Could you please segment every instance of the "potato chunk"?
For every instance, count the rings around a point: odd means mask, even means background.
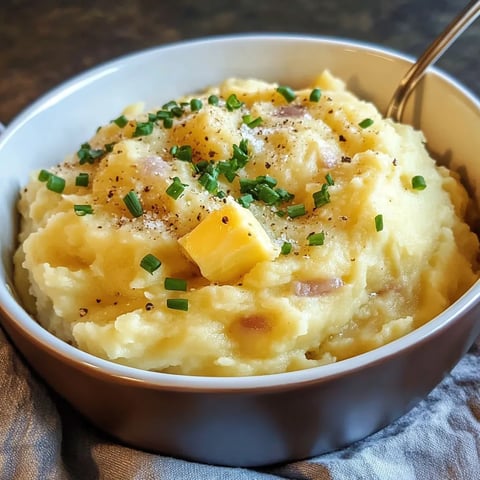
[[[252,269],[258,262],[273,260],[278,254],[278,248],[274,246],[270,238],[253,214],[247,209],[235,203],[230,203],[217,210],[212,212],[198,225],[190,232],[179,239],[180,244],[188,255],[198,266],[203,276],[213,282],[226,283],[234,281]]]

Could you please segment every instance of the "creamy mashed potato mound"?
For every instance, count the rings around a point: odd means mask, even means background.
[[[83,350],[112,361],[143,369],[193,375],[238,376],[275,373],[307,368],[341,360],[381,346],[417,328],[445,309],[470,287],[477,278],[478,240],[465,221],[469,197],[454,173],[436,164],[427,152],[423,135],[409,126],[385,120],[373,105],[357,98],[345,88],[345,84],[325,70],[309,88],[295,90],[257,80],[231,79],[201,94],[188,96],[145,113],[137,104],[100,129],[77,152],[56,167],[33,174],[18,203],[22,221],[15,261],[17,286],[28,309],[48,331]]]

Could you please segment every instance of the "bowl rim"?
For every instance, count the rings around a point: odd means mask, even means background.
[[[250,376],[197,376],[148,371],[115,363],[95,356],[70,345],[50,333],[23,309],[5,281],[0,286],[0,324],[10,323],[11,328],[20,331],[43,351],[61,361],[92,376],[104,377],[132,385],[141,383],[143,387],[181,391],[210,392],[237,392],[283,390],[319,383],[368,368],[395,357],[408,350],[418,348],[431,338],[438,335],[471,309],[480,296],[480,280],[477,280],[460,298],[433,319],[400,338],[365,353],[330,364],[289,372]],[[238,34],[216,35],[178,41],[135,51],[101,63],[74,76],[46,92],[15,116],[0,137],[0,151],[19,128],[40,112],[59,102],[65,97],[128,63],[168,50],[191,48],[202,44],[271,41],[290,41],[326,44],[347,48],[354,48],[372,53],[381,54],[402,62],[408,67],[415,59],[396,50],[372,43],[342,37],[306,34],[274,33],[244,33]],[[480,101],[470,90],[448,74],[435,67],[429,67],[427,74],[439,77],[453,87],[480,112]]]

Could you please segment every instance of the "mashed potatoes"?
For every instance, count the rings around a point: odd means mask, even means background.
[[[421,132],[384,120],[374,106],[351,95],[340,81],[324,71],[311,87],[296,91],[260,81],[231,79],[201,95],[183,98],[145,114],[137,105],[98,130],[94,136],[61,165],[36,173],[22,193],[19,206],[22,218],[20,245],[15,257],[17,287],[29,309],[43,326],[61,338],[99,357],[139,368],[183,374],[225,376],[265,374],[307,368],[344,359],[392,341],[430,320],[460,296],[476,280],[478,241],[464,220],[469,198],[455,175],[429,158]]]

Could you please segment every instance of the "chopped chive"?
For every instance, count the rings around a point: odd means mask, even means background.
[[[220,190],[216,193],[216,197],[220,199],[222,199],[226,197],[227,195],[224,191]]]
[[[166,110],[160,110],[155,113],[156,120],[164,120],[168,118],[170,118],[171,119],[173,115],[170,111]]]
[[[226,103],[226,107],[228,111],[232,111],[238,109],[242,107],[244,103],[239,100],[236,95],[237,94],[232,94],[227,98]]]
[[[237,160],[239,162],[239,166],[240,168],[244,166],[248,160],[248,151],[246,151],[246,144],[242,145],[243,139],[239,146],[238,145],[234,144],[232,148],[233,148],[233,158]]]
[[[163,119],[163,124],[164,128],[168,129],[172,128],[173,124],[173,118],[169,117]]]
[[[179,177],[174,177],[172,182],[166,190],[167,195],[168,195],[175,200],[179,198],[182,193],[184,192],[185,188],[187,185],[182,183]]]
[[[180,106],[175,106],[170,110],[175,117],[180,118],[184,113],[184,112],[183,108],[179,107]]]
[[[374,122],[374,120],[370,118],[366,118],[357,124],[363,129],[370,127]]]
[[[295,204],[297,205],[292,205],[287,207],[287,214],[290,218],[294,218],[305,215],[306,213],[306,209],[304,204]]]
[[[91,205],[74,205],[74,211],[77,216],[83,216],[89,214],[93,214],[93,209]]]
[[[318,208],[330,202],[330,195],[328,191],[328,186],[327,184],[323,184],[320,190],[312,194],[313,197],[315,208]]]
[[[311,92],[309,98],[309,100],[313,102],[317,102],[320,100],[322,93],[320,89],[318,88],[314,88]]]
[[[94,160],[104,155],[105,151],[102,149],[92,149],[89,143],[83,143],[80,148],[77,152],[77,156],[80,164],[88,163],[93,164]]]
[[[219,100],[218,96],[211,94],[208,98],[208,102],[210,105],[214,105],[214,106],[218,105],[219,101]]]
[[[178,107],[178,105],[176,101],[172,100],[163,105],[162,108],[164,110],[170,110],[175,107]]]
[[[240,188],[240,192],[243,193],[250,193],[254,190],[257,185],[257,181],[252,179],[244,178],[240,178],[239,180]]]
[[[248,154],[248,140],[246,139],[242,139],[239,144],[239,147],[240,149],[243,153]]]
[[[252,195],[248,193],[249,194],[245,194],[238,198],[238,203],[245,208],[249,208],[254,199]]]
[[[263,175],[261,176],[257,176],[256,178],[256,182],[259,183],[268,185],[268,186],[273,188],[274,187],[277,185],[277,180],[274,178],[268,175]]]
[[[52,175],[53,174],[44,169],[41,169],[38,176],[38,180],[42,182],[46,182]]]
[[[196,98],[190,100],[190,107],[192,111],[198,111],[202,108],[203,104],[202,101]]]
[[[192,147],[189,145],[184,145],[180,146],[174,146],[170,149],[170,153],[176,158],[183,161],[190,162],[192,161]]]
[[[286,86],[280,86],[275,90],[279,93],[284,97],[286,101],[290,103],[294,100],[295,100],[296,96],[295,92],[290,87]]]
[[[201,160],[194,165],[195,169],[195,173],[202,173],[205,171],[206,171],[210,164],[207,160]]]
[[[217,166],[218,172],[224,175],[227,180],[231,183],[235,178],[237,176],[236,172],[238,168],[238,165],[236,161],[228,160],[230,161],[222,161],[218,162]]]
[[[284,189],[280,188],[275,188],[275,192],[280,196],[280,201],[283,202],[287,202],[293,200],[294,196],[295,195],[291,193]]]
[[[332,186],[334,185],[334,181],[333,178],[330,173],[327,173],[325,177],[326,183],[327,181],[328,186]]]
[[[167,307],[171,309],[179,310],[184,311],[188,311],[188,307],[189,307],[188,303],[188,299],[182,299],[179,298],[175,299],[167,299]]]
[[[416,190],[423,190],[427,187],[426,182],[423,176],[419,175],[413,177],[411,182],[412,184],[412,188]]]
[[[113,120],[113,124],[114,122],[118,127],[122,128],[126,126],[128,124],[128,120],[125,115],[122,115]]]
[[[152,274],[161,266],[161,261],[154,255],[149,253],[143,257],[140,263],[140,266],[149,273]]]
[[[75,181],[75,185],[78,186],[87,187],[89,183],[89,174],[87,173],[79,173],[76,177]]]
[[[280,195],[268,185],[263,183],[261,183],[256,186],[256,190],[259,200],[263,201],[267,205],[273,205],[280,200]]]
[[[254,119],[249,113],[248,115],[244,115],[242,118],[244,123],[250,128],[254,128],[262,124],[263,120],[261,117],[258,117]]]
[[[116,142],[110,142],[112,143],[105,144],[104,147],[105,151],[109,153],[113,151],[114,145],[115,147]]]
[[[320,246],[324,244],[325,236],[324,232],[320,232],[316,233],[311,233],[307,238],[309,246]]]
[[[281,254],[285,255],[289,254],[292,250],[292,244],[289,242],[284,242],[282,245],[281,250]]]
[[[166,277],[164,281],[164,288],[167,290],[182,291],[186,291],[187,289],[187,284],[186,280],[178,278],[176,278]]]
[[[64,179],[55,175],[52,174],[48,177],[46,185],[47,189],[48,189],[56,193],[61,193],[63,192],[65,187],[65,183],[66,183]]]
[[[153,132],[153,128],[154,126],[153,122],[147,121],[149,122],[137,122],[137,124],[135,130],[132,137],[136,137],[149,135]]]
[[[383,215],[381,214],[379,214],[375,216],[375,227],[377,232],[379,232],[383,230]]]
[[[208,172],[204,172],[199,179],[199,183],[210,193],[215,193],[218,187],[218,182],[214,174],[212,174]]]
[[[143,208],[141,204],[140,200],[137,194],[132,189],[123,199],[123,200],[126,206],[130,212],[134,217],[140,217],[143,213]]]

